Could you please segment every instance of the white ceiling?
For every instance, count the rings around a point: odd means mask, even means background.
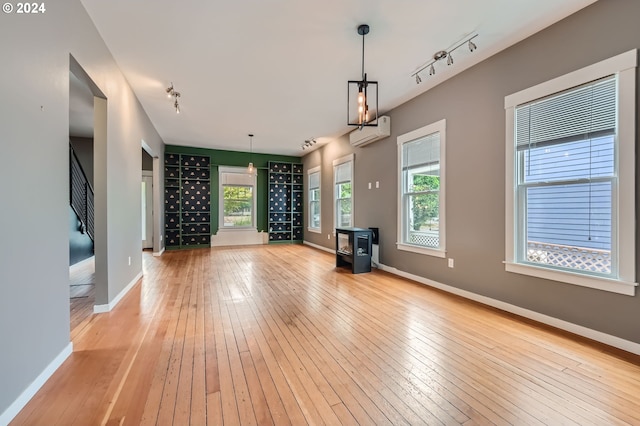
[[[380,112],[384,113],[484,59],[590,4],[596,0],[330,0],[315,2],[301,0],[181,1],[81,0],[159,133],[167,144],[249,151],[248,133],[254,133],[253,148],[255,152],[302,155],[301,144],[305,139],[317,138],[320,145],[353,129],[347,126],[347,81],[360,79],[362,38],[357,32],[358,24],[366,23],[372,28],[365,40],[365,69],[369,79],[379,81]],[[457,50],[453,67],[439,62],[436,76],[421,75],[423,82],[418,86],[411,74],[437,51],[448,48],[471,33],[477,33],[478,50],[471,54],[465,47]],[[181,114],[177,115],[165,91],[171,82],[180,94]]]

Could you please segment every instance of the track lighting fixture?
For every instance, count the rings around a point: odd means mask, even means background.
[[[310,138],[312,139],[305,140],[301,145],[302,150],[304,150],[307,148],[309,148],[316,144],[316,139],[314,138]]]
[[[377,126],[378,112],[378,83],[375,81],[367,81],[367,75],[364,70],[364,45],[365,35],[369,33],[370,29],[368,25],[364,24],[357,27],[358,34],[362,36],[362,79],[356,81],[348,80],[348,95],[347,99],[348,115],[348,125],[358,126],[362,129],[365,126]]]
[[[248,134],[248,135],[250,139],[250,161],[247,168],[247,173],[253,175],[255,171],[254,164],[253,166],[252,159],[252,139],[254,135],[252,134]]]
[[[419,74],[429,68],[429,75],[432,76],[436,74],[435,64],[441,60],[447,58],[447,65],[450,66],[454,64],[452,53],[463,45],[467,44],[470,52],[474,52],[477,48],[477,46],[473,41],[479,34],[473,34],[473,35],[466,37],[452,48],[448,50],[442,50],[435,53],[430,61],[420,67],[410,75],[416,79],[416,84],[420,84],[422,81]]]
[[[174,100],[173,105],[175,109],[177,114],[181,113],[180,112],[180,108],[179,104],[178,99],[181,95],[180,92],[176,91],[174,87],[172,82],[169,87],[166,90],[167,96],[169,99],[173,98]]]

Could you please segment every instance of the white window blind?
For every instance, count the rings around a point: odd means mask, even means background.
[[[252,175],[244,172],[243,173],[237,172],[221,172],[221,180],[220,184],[223,185],[249,186],[253,185],[254,180]]]
[[[405,170],[421,167],[426,167],[436,171],[434,175],[438,175],[439,168],[432,167],[440,163],[440,133],[438,132],[417,140],[409,142],[403,144],[403,160],[402,169]]]
[[[610,77],[539,100],[520,106],[516,110],[516,144],[518,149],[543,146],[549,144],[553,144],[594,138],[606,135],[611,135],[615,132],[616,122],[616,77]]]
[[[320,172],[316,172],[314,173],[309,174],[309,188],[312,189],[319,188],[320,186]]]
[[[352,172],[351,171],[351,161],[335,166],[335,183],[337,184],[349,182],[351,181]]]

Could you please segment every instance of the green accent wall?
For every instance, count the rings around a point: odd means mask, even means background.
[[[211,156],[211,174],[210,178],[211,186],[211,235],[217,234],[219,221],[219,208],[218,204],[219,196],[219,185],[218,166],[225,166],[246,167],[251,160],[257,170],[257,198],[256,225],[258,231],[268,232],[268,161],[278,161],[296,163],[302,163],[301,157],[270,154],[254,153],[191,147],[171,145],[166,145],[165,152],[179,154],[202,155]]]

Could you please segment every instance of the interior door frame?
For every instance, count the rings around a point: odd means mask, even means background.
[[[142,180],[145,184],[145,205],[146,209],[143,213],[145,214],[145,233],[146,239],[142,241],[142,249],[153,249],[154,237],[154,216],[153,193],[153,171],[142,170]]]

